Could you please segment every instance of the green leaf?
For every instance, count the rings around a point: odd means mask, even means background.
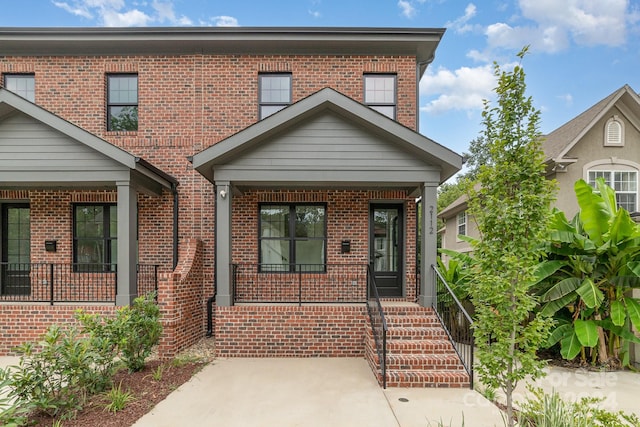
[[[564,359],[568,360],[572,360],[579,354],[582,347],[575,333],[562,339],[561,344],[561,354]]]
[[[630,297],[625,297],[624,300],[630,320],[636,329],[640,330],[640,304],[636,298]]]
[[[579,213],[584,229],[590,238],[597,246],[601,246],[604,242],[604,236],[607,232],[609,227],[609,220],[611,213],[606,203],[601,196],[594,192],[592,187],[582,179],[575,183],[574,188],[580,208]]]
[[[624,324],[626,317],[626,311],[624,305],[621,301],[616,300],[611,303],[611,317],[613,324],[617,326],[621,326]]]
[[[551,301],[544,305],[541,310],[541,315],[549,317],[554,315],[558,311],[566,306],[570,303],[575,300],[574,294],[568,294],[561,298],[556,300]]]
[[[577,289],[580,285],[580,279],[576,277],[571,277],[561,281],[556,284],[545,293],[542,297],[542,301],[551,301],[556,300],[569,294]]]
[[[574,334],[574,329],[572,324],[563,324],[554,329],[552,333],[550,334],[546,343],[546,348],[550,347],[554,345],[564,338],[568,337],[570,334]]]
[[[552,275],[556,272],[561,268],[567,264],[566,261],[560,260],[551,260],[540,263],[536,267],[534,273],[537,283],[547,278]]]
[[[588,320],[585,321],[578,319],[574,323],[575,333],[581,345],[587,347],[594,347],[598,341],[597,326],[594,321]]]
[[[583,283],[576,291],[581,297],[587,307],[592,308],[598,307],[603,302],[604,298],[603,294],[597,287],[590,278],[586,278]]]

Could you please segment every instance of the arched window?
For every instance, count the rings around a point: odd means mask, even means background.
[[[623,122],[619,119],[617,115],[615,115],[608,120],[605,127],[604,144],[606,146],[624,146],[624,126]]]

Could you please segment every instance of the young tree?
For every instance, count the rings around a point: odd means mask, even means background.
[[[546,179],[539,127],[540,112],[533,107],[531,97],[525,97],[525,73],[520,63],[510,71],[504,71],[494,63],[494,73],[498,81],[496,89],[497,105],[492,107],[487,100],[482,114],[484,129],[482,137],[486,147],[475,147],[486,155],[478,170],[477,181],[480,185],[469,189],[469,208],[477,223],[481,236],[474,249],[474,270],[470,282],[470,291],[476,312],[474,328],[479,360],[478,373],[482,382],[505,392],[509,427],[513,425],[513,392],[518,382],[528,376],[535,378],[542,375],[543,362],[537,359],[536,352],[547,338],[552,321],[533,312],[537,304],[536,298],[530,291],[536,280],[534,272],[542,254],[542,246],[550,219],[550,205],[553,199],[554,183]],[[521,61],[526,53],[525,47],[518,55]]]

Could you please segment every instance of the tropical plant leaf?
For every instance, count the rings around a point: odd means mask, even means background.
[[[616,213],[620,211],[617,206],[617,203],[615,195],[615,191],[609,186],[605,182],[604,178],[601,177],[596,179],[596,185],[600,197],[606,207],[608,213],[608,217],[612,217],[616,215]]]
[[[616,245],[624,241],[633,235],[636,228],[636,224],[631,218],[628,212],[624,209],[618,209],[609,228],[609,239],[612,244]]]
[[[596,323],[590,320],[584,320],[576,319],[574,323],[574,327],[575,333],[581,345],[587,347],[594,347],[598,342],[597,326]]]
[[[541,309],[541,315],[545,316],[550,317],[576,299],[575,295],[570,293],[559,299],[551,301],[544,305]]]
[[[561,268],[568,264],[563,260],[550,260],[541,263],[536,266],[534,273],[536,279],[536,283],[538,283],[545,279],[549,277]]]
[[[569,294],[577,289],[581,284],[580,279],[576,277],[570,277],[565,279],[564,279],[557,283],[545,293],[542,297],[543,302],[553,301],[563,297]]]
[[[604,299],[603,293],[601,292],[590,278],[585,278],[580,287],[575,290],[580,295],[586,306],[590,308],[594,308],[600,306]]]
[[[626,310],[624,304],[620,301],[616,300],[611,303],[611,319],[614,325],[619,326],[623,326],[626,319]]]
[[[574,328],[572,324],[568,323],[559,326],[553,330],[551,334],[550,334],[546,343],[546,348],[550,347],[554,345],[564,338],[566,338],[570,334],[574,334]]]
[[[575,183],[574,188],[580,208],[579,214],[585,231],[589,237],[597,246],[601,246],[604,242],[604,236],[607,232],[609,227],[609,219],[611,214],[606,203],[601,196],[594,192],[592,187],[582,179]]]
[[[625,297],[624,300],[627,310],[631,322],[637,330],[640,330],[640,304],[636,298],[630,297]]]
[[[582,347],[575,333],[574,333],[561,340],[561,354],[564,359],[568,360],[572,360],[579,354]]]
[[[635,343],[640,344],[640,337],[635,336],[633,332],[630,329],[630,325],[626,324],[622,326],[615,326],[609,318],[600,321],[596,323],[602,327],[602,328],[609,331],[627,341]]]

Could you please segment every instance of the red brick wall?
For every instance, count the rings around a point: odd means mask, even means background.
[[[63,306],[59,305],[53,306],[38,304],[23,304],[17,305],[1,304],[0,309],[0,355],[7,355],[14,354],[13,349],[23,343],[37,341],[50,325],[56,324],[61,325],[75,323],[74,314],[79,307],[89,313],[96,313],[102,315],[112,315],[116,309],[114,305]]]
[[[368,320],[365,305],[355,306],[248,306],[217,307],[215,331],[216,345],[216,354],[220,357],[364,357],[364,339]]]

